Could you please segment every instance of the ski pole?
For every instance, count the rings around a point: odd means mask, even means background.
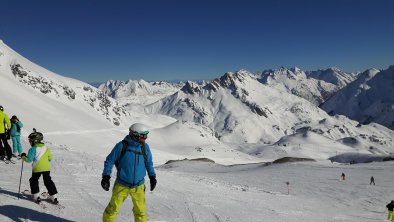
[[[18,195],[18,201],[19,199],[20,193],[21,181],[22,177],[23,167],[24,160],[22,158],[22,164],[20,178],[19,188]]]

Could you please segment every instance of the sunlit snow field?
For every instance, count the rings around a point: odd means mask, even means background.
[[[156,165],[158,184],[156,189],[152,192],[147,191],[147,208],[149,221],[295,221],[384,221],[386,214],[385,206],[393,197],[394,162],[378,162],[365,164],[345,165],[323,161],[303,163],[268,164],[262,163],[224,166],[205,161],[182,161],[163,165],[163,161],[172,158],[152,145],[153,158],[164,160]],[[51,175],[58,188],[60,202],[66,209],[58,209],[50,205],[45,209],[23,198],[18,200],[17,196],[21,164],[20,160],[14,165],[0,162],[0,221],[100,221],[102,213],[112,194],[103,190],[100,185],[101,176],[105,154],[111,149],[88,153],[79,151],[74,151],[68,147],[47,143],[52,148],[53,156]],[[131,201],[128,197],[119,214],[116,221],[133,221]],[[21,190],[29,189],[28,179],[31,175],[31,165],[24,163]],[[375,186],[369,184],[370,176],[374,176],[376,182]],[[346,180],[339,180],[342,172],[346,173]],[[41,192],[46,190],[41,180],[40,181]],[[89,142],[79,141],[87,146]],[[289,181],[289,190],[285,183]]]

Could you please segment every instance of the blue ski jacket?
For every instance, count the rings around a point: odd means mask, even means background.
[[[116,182],[123,185],[131,188],[139,186],[144,184],[144,179],[147,171],[149,176],[155,176],[155,172],[153,166],[152,155],[148,144],[145,142],[145,147],[147,159],[145,163],[144,157],[142,154],[141,144],[131,139],[129,135],[124,138],[128,145],[127,149],[123,157],[119,160],[123,146],[122,142],[117,143],[111,152],[107,157],[104,163],[104,169],[102,175],[111,175],[113,166],[118,159],[119,161],[118,170],[117,175]]]

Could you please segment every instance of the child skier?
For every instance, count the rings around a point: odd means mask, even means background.
[[[13,157],[18,157],[19,159],[22,152],[22,146],[20,141],[21,129],[23,127],[23,123],[14,115],[11,119],[11,128],[10,133],[13,145]],[[18,156],[16,156],[16,153],[18,153]]]
[[[22,159],[28,163],[33,162],[32,164],[33,168],[32,177],[29,179],[32,197],[35,202],[38,203],[42,200],[40,198],[39,187],[39,179],[41,175],[43,175],[44,183],[47,189],[49,194],[49,198],[54,204],[58,204],[58,200],[56,196],[57,190],[55,185],[51,178],[50,173],[50,162],[52,158],[50,150],[42,141],[43,139],[43,134],[35,131],[28,136],[29,142],[32,147],[29,149],[28,154],[24,153],[21,154]]]

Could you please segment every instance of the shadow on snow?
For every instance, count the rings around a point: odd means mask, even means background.
[[[47,221],[68,222],[74,222],[71,220],[69,220],[58,217],[57,216],[42,212],[23,207],[19,206],[11,205],[4,205],[0,207],[0,215],[2,215],[9,218],[13,221],[22,222],[27,220],[38,221],[43,221],[43,222]],[[0,194],[10,196],[15,198],[15,200],[18,196],[18,194],[19,193],[6,190],[5,190],[0,187]],[[20,194],[20,199],[27,200],[29,199],[25,196]]]

